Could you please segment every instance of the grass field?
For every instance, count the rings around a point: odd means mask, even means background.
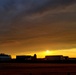
[[[76,64],[50,64],[38,63],[34,64],[36,63],[32,64],[34,63],[27,63],[29,64],[25,63],[0,63],[0,75],[76,75]]]

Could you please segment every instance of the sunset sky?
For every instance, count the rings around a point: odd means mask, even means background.
[[[0,53],[2,53],[11,54],[14,58],[16,54],[17,55],[24,55],[29,54],[33,55],[35,52],[38,56],[39,57],[44,57],[46,55],[56,55],[54,54],[66,55],[72,57],[76,57],[76,0],[0,0]],[[46,51],[48,50],[49,52]]]

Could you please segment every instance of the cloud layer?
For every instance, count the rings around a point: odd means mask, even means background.
[[[47,48],[51,49],[55,49],[72,48],[76,48],[76,0],[0,0],[0,48],[5,52],[9,52],[14,53],[14,50],[12,49],[19,49],[19,53],[22,50],[26,52],[29,50],[35,51],[34,49],[38,50],[42,50]],[[10,51],[7,49],[11,49]]]

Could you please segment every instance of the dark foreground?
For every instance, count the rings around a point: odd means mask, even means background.
[[[0,63],[0,75],[76,75],[76,64],[49,64],[45,63],[47,64],[43,63],[35,63],[37,64],[33,63]]]

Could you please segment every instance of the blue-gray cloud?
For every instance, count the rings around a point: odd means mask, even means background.
[[[0,0],[0,17],[4,19],[9,18],[15,17],[16,16],[23,12],[25,12],[25,14],[29,14],[27,15],[34,13],[44,11],[46,11],[46,9],[55,9],[55,8],[64,6],[65,7],[72,4],[76,3],[76,1],[74,0]]]

